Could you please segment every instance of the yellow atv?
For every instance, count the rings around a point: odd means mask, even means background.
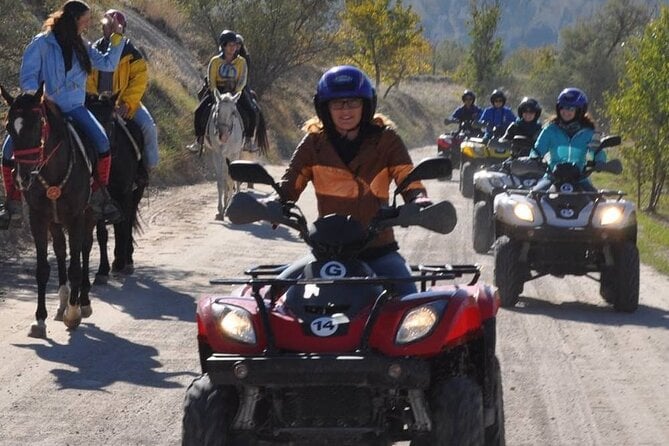
[[[459,190],[465,198],[472,198],[474,194],[474,173],[478,170],[501,162],[511,156],[510,144],[508,141],[500,142],[501,135],[491,138],[483,138],[473,137],[465,139],[461,144],[459,186]]]

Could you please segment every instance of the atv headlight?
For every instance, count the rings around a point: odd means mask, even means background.
[[[237,341],[247,344],[256,344],[256,335],[253,326],[252,320],[249,312],[239,307],[229,305],[225,305],[225,307],[220,314],[219,319],[219,324],[224,334]]]
[[[438,321],[439,316],[437,308],[432,304],[428,304],[414,308],[407,312],[402,321],[396,335],[396,344],[406,344],[415,341],[428,335]]]
[[[601,225],[605,226],[618,223],[622,221],[623,217],[623,212],[621,208],[617,206],[607,206],[600,210],[601,220]]]
[[[531,206],[525,203],[516,203],[513,209],[514,213],[519,219],[530,222],[534,221],[533,211]]]

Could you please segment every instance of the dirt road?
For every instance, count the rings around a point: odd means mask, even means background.
[[[135,276],[113,279],[108,286],[93,288],[93,314],[77,331],[67,332],[62,323],[49,320],[46,341],[27,337],[35,309],[34,258],[28,255],[0,267],[0,445],[172,445],[180,443],[181,406],[186,386],[198,373],[194,318],[195,302],[202,293],[213,291],[207,280],[216,276],[240,277],[243,269],[253,264],[288,261],[304,253],[304,247],[291,231],[257,224],[239,227],[212,221],[216,211],[214,183],[153,191],[143,210],[144,228],[135,257],[137,270]],[[615,314],[599,297],[597,284],[585,278],[544,278],[528,284],[517,308],[499,311],[498,351],[503,373],[507,439],[509,445],[669,445],[669,279],[642,266],[640,308],[635,314]],[[417,228],[396,230],[403,252],[410,262],[481,263],[484,267],[483,280],[491,282],[492,255],[475,255],[471,247],[471,204],[459,195],[456,182],[426,182],[431,197],[452,199],[461,217],[455,232],[445,237]],[[51,318],[57,309],[56,285],[51,283],[48,307]],[[433,154],[433,147],[413,150],[415,160]],[[303,208],[314,211],[311,191],[304,193]],[[274,165],[270,170],[278,175],[282,168]]]

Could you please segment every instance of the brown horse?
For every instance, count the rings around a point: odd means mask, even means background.
[[[29,222],[35,245],[37,258],[36,277],[38,292],[37,309],[35,315],[36,321],[31,327],[29,336],[45,338],[47,313],[45,299],[46,287],[50,272],[50,267],[47,259],[48,233],[52,232],[59,269],[65,266],[65,241],[63,229],[67,231],[70,253],[70,260],[67,274],[70,290],[66,300],[61,286],[61,306],[56,318],[60,317],[68,328],[77,328],[83,317],[88,317],[92,312],[89,299],[88,258],[92,243],[92,231],[96,220],[87,208],[90,194],[91,167],[85,151],[70,137],[69,126],[55,105],[43,98],[43,85],[35,94],[23,93],[14,98],[0,85],[0,93],[10,107],[8,112],[6,129],[13,140],[16,182],[29,208]],[[59,275],[62,279],[65,274],[59,270]]]

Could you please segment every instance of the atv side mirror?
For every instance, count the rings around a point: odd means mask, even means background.
[[[599,172],[605,172],[617,175],[623,173],[623,167],[621,162],[618,158],[607,162],[601,163],[596,163],[595,170]]]
[[[600,149],[617,146],[621,144],[621,137],[617,135],[613,135],[611,136],[607,136],[602,139],[599,147]]]
[[[405,190],[410,183],[415,181],[427,179],[434,179],[451,176],[452,172],[452,165],[449,159],[442,157],[434,157],[430,158],[427,158],[419,162],[397,187],[394,194],[396,196]]]
[[[229,174],[234,181],[270,185],[281,196],[278,185],[262,165],[256,162],[243,160],[230,161],[227,157],[226,162],[228,165]]]

